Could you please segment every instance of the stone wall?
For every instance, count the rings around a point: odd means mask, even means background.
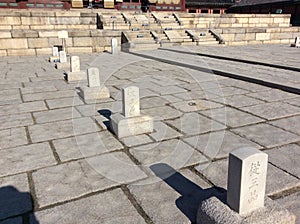
[[[178,13],[179,17],[185,28],[245,28],[252,27],[250,28],[257,27],[290,27],[290,14],[224,14],[220,15],[212,14],[196,14]]]
[[[26,30],[9,30],[5,31],[0,31],[0,56],[32,55],[52,54],[52,47],[55,45],[62,45],[62,40],[58,38],[58,31],[48,31]],[[69,38],[66,39],[67,53],[88,53],[97,52],[110,51],[111,45],[111,39],[114,38],[121,39],[121,31],[97,30],[76,30],[70,31],[69,29]]]
[[[0,12],[0,30],[50,30],[73,29],[97,29],[97,13],[92,13],[76,11],[55,11],[57,12],[49,11],[44,11],[38,10],[34,11],[20,10],[12,10],[2,9]]]
[[[216,33],[220,35],[227,45],[237,45],[258,44],[289,44],[294,42],[296,36],[300,36],[300,27],[283,27],[281,28],[223,28],[213,29]]]

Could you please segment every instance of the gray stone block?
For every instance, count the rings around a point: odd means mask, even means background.
[[[108,98],[110,97],[109,89],[106,87],[105,86],[101,87],[100,86],[92,87],[84,86],[79,88],[79,96],[83,98],[86,101],[101,99]]]
[[[127,118],[122,115],[118,113],[111,116],[111,120],[110,124],[111,128],[113,131],[118,137],[119,138],[131,136],[153,132],[153,118],[145,115]]]
[[[70,69],[70,63],[66,62],[62,63],[58,63],[55,65],[56,69]]]
[[[86,72],[82,71],[78,71],[80,72],[67,72],[66,79],[68,82],[77,81],[85,80],[87,79],[87,75]]]
[[[270,199],[266,198],[265,203],[265,207],[259,209],[254,211],[246,216],[240,216],[239,214],[232,210],[225,204],[215,197],[212,197],[202,202],[198,210],[197,217],[197,224],[275,224],[294,224],[296,217],[286,209],[282,208],[275,202]]]

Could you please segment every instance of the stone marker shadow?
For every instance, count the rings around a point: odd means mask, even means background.
[[[22,219],[20,216],[24,216],[23,217],[23,223],[29,223],[29,216],[31,220],[30,224],[39,224],[38,220],[36,219],[34,214],[30,214],[33,210],[34,206],[33,204],[33,200],[31,194],[28,192],[21,192],[13,186],[5,186],[0,188],[0,223],[4,222],[5,223],[10,223],[12,219],[9,219],[12,217],[16,219]]]
[[[111,131],[110,124],[111,117],[112,113],[110,110],[106,109],[103,109],[96,111],[101,115],[107,119],[107,121],[103,121],[103,123],[107,128],[107,129]]]
[[[202,188],[193,182],[188,179],[168,165],[163,163],[160,163],[149,166],[151,170],[166,183],[181,195],[176,201],[176,205],[185,215],[192,223],[196,223],[197,213],[198,208],[202,201],[214,196],[218,198],[225,203],[226,199],[226,190],[222,188],[218,187],[212,187],[205,189]]]

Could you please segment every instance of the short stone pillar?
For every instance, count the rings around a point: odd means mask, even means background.
[[[73,56],[71,57],[70,66],[70,72],[67,73],[66,80],[69,82],[76,81],[85,80],[87,79],[87,75],[86,72],[80,70],[80,60],[78,56]]]
[[[295,216],[272,200],[265,197],[266,179],[268,159],[267,154],[254,148],[246,147],[235,150],[229,154],[229,158],[227,200],[227,205],[216,197],[212,197],[201,202],[197,215],[197,224],[227,224],[231,223],[238,224],[257,224],[262,223],[267,224],[271,224],[275,223],[280,224],[295,224]]]
[[[134,86],[130,86],[122,90],[122,101],[123,105],[122,114],[120,113],[113,114],[111,117],[110,126],[113,132],[120,138],[153,132],[153,118],[149,116],[140,114],[140,105],[139,92],[139,88]]]
[[[98,99],[109,98],[110,96],[110,94],[108,88],[103,85],[102,87],[100,84],[100,80],[99,69],[97,68],[91,68],[87,69],[87,74],[88,86],[79,87],[79,96],[84,99],[85,102],[90,103],[88,102],[93,102]]]
[[[255,148],[241,148],[234,151],[229,154],[228,182],[227,189],[227,202],[230,207],[241,215],[245,215],[259,208],[264,207],[266,180],[268,158],[267,154]]]
[[[118,40],[116,38],[112,38],[111,41],[111,52],[114,56],[115,55],[119,53],[118,44]]]
[[[50,56],[49,61],[51,62],[55,62],[59,61],[59,54],[58,47],[53,47],[52,50],[52,56]]]
[[[65,69],[69,68],[70,65],[69,64],[67,61],[68,61],[67,58],[66,52],[64,51],[60,51],[59,54],[59,63],[56,63],[56,68],[59,69]]]

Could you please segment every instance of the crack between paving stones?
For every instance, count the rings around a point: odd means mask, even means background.
[[[283,198],[291,195],[295,193],[300,192],[300,186],[295,186],[297,187],[292,187],[288,189],[282,191],[278,193],[277,193],[267,196],[273,200],[275,200]]]
[[[36,193],[33,177],[32,175],[34,171],[29,171],[31,172],[27,172],[28,181],[30,193],[32,202],[33,210],[34,211],[36,211],[39,206]]]
[[[60,158],[58,153],[57,152],[55,147],[51,139],[49,142],[49,143],[51,150],[55,159],[57,163],[57,164],[61,164],[62,162]]]
[[[31,138],[28,126],[25,126],[25,131],[27,139],[28,144],[32,144],[33,143]]]
[[[151,219],[149,215],[145,212],[141,205],[140,205],[136,199],[131,193],[127,186],[123,185],[122,184],[121,188],[124,193],[127,197],[131,203],[137,211],[143,218],[147,224],[154,224],[154,223]]]

